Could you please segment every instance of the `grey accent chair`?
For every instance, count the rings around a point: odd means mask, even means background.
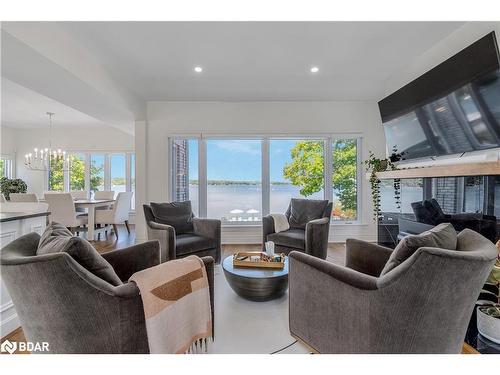
[[[148,343],[142,301],[136,283],[126,282],[133,273],[160,264],[160,249],[157,241],[151,241],[126,248],[101,254],[111,265],[124,284],[117,286],[112,285],[85,269],[68,254],[64,252],[36,255],[40,236],[32,232],[13,241],[1,250],[1,270],[2,278],[12,299],[25,335],[28,340],[35,342],[49,342],[50,353],[94,353],[98,354],[127,353],[149,353]],[[204,257],[209,284],[213,323],[214,300],[213,257]]]
[[[147,234],[149,240],[159,240],[161,248],[161,261],[163,262],[192,255],[203,256],[210,256],[214,258],[216,263],[219,264],[221,259],[221,221],[214,219],[205,219],[194,217],[191,207],[191,201],[184,202],[154,203],[147,205],[143,205],[144,213],[147,226]]]
[[[347,241],[346,267],[330,263],[299,252],[290,252],[289,297],[289,326],[291,334],[321,353],[460,353],[470,318],[480,291],[491,270],[497,255],[496,247],[483,236],[466,228],[459,234],[456,250],[447,250],[429,247],[421,247],[407,259],[383,276],[379,276],[393,250],[374,244],[352,239]]]
[[[311,255],[322,259],[326,259],[327,253],[330,224],[333,203],[326,200],[320,200],[298,199],[292,198],[285,215],[290,224],[290,229],[286,231],[275,233],[274,221],[271,215],[263,216],[263,244],[268,241],[273,241],[275,244],[275,252],[287,254],[292,251],[301,251]]]

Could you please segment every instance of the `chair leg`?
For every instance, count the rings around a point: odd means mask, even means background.
[[[130,230],[128,220],[125,220],[125,222],[126,228],[129,234],[130,234]]]
[[[113,225],[113,229],[116,236],[118,239],[118,234],[117,225],[115,224],[111,224]]]

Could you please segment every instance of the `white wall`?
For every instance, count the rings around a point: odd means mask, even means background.
[[[132,151],[135,149],[134,140],[134,136],[110,127],[67,127],[53,130],[52,147],[62,148],[68,151]],[[9,135],[10,142],[16,154],[16,177],[23,179],[28,184],[28,191],[35,193],[41,196],[45,190],[44,183],[44,173],[40,171],[31,171],[26,169],[24,165],[24,156],[36,147],[48,146],[49,138],[47,129],[15,129],[2,126],[2,153],[4,153],[4,132]]]
[[[149,102],[147,108],[146,151],[147,168],[146,175],[147,187],[146,201],[167,201],[171,199],[168,191],[169,173],[168,137],[175,135],[198,135],[202,132],[207,135],[280,135],[347,134],[358,134],[362,136],[362,160],[366,158],[369,150],[373,150],[376,154],[385,155],[385,141],[377,105],[373,102]],[[331,228],[331,239],[335,241],[344,241],[346,237],[355,237],[370,240],[376,240],[376,227],[373,221],[369,187],[368,182],[363,178],[362,185],[362,210],[361,225],[336,225]],[[248,227],[244,228],[224,228],[223,233],[223,241],[227,243],[257,243],[261,241],[260,228]],[[138,232],[138,238],[142,238],[145,234]]]

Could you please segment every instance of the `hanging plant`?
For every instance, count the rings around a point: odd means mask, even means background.
[[[380,213],[380,181],[377,177],[377,173],[390,170],[396,170],[397,166],[393,164],[403,159],[404,153],[398,153],[395,145],[392,150],[392,154],[387,158],[381,159],[376,157],[372,151],[369,151],[369,158],[364,161],[366,168],[366,172],[370,173],[369,181],[371,186],[373,209],[373,220],[376,221]],[[401,208],[401,179],[394,179],[393,185],[394,187],[394,198],[398,209]]]

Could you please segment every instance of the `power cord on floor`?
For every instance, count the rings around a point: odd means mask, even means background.
[[[284,347],[280,349],[270,353],[271,354],[276,354],[290,347],[299,341],[296,340],[295,341]]]

